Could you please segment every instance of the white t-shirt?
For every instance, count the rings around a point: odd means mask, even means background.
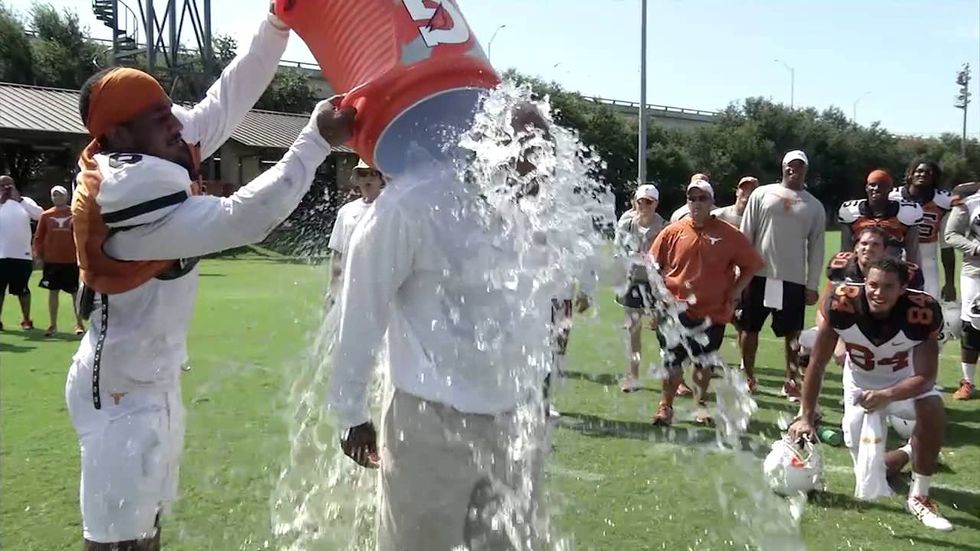
[[[351,236],[358,222],[371,205],[371,203],[365,202],[362,197],[344,204],[338,211],[329,241],[328,246],[331,250],[338,252],[342,255],[346,255],[349,245]]]
[[[31,242],[32,236],[30,224],[31,219],[38,220],[44,210],[31,199],[23,196],[21,202],[10,199],[0,205],[0,258],[27,260],[32,260],[32,251]]]

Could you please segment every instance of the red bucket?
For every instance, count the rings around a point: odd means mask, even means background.
[[[335,91],[348,93],[343,103],[359,110],[351,145],[365,161],[388,175],[400,173],[411,164],[411,152],[421,150],[434,157],[444,156],[462,131],[468,128],[483,92],[496,86],[500,80],[454,0],[276,0],[276,12],[307,44],[320,66],[324,78]]]

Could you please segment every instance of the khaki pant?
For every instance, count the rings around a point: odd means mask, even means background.
[[[381,474],[378,537],[378,551],[520,550],[537,548],[541,530],[539,498],[541,492],[544,425],[542,415],[511,412],[494,416],[462,413],[446,405],[422,400],[411,395],[395,390],[385,411],[381,439]]]

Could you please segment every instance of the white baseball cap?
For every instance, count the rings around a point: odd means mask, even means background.
[[[806,154],[801,150],[793,150],[786,153],[783,158],[782,163],[783,167],[787,165],[792,161],[797,160],[801,161],[808,166],[808,158]]]
[[[691,182],[687,187],[687,192],[693,189],[698,189],[703,191],[707,193],[714,200],[713,186],[706,180],[702,179],[698,179]]]
[[[66,188],[60,185],[56,185],[51,188],[50,192],[52,195],[56,193],[59,193],[64,195],[68,195],[68,192]]]
[[[655,185],[649,184],[644,184],[639,186],[636,190],[634,197],[637,200],[643,198],[650,199],[655,201],[659,201],[659,192]]]

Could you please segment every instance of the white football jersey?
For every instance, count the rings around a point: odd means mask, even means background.
[[[926,293],[909,290],[899,298],[889,315],[883,320],[870,315],[864,284],[845,283],[835,287],[833,293],[829,293],[823,306],[823,313],[846,346],[845,373],[845,383],[852,383],[860,388],[870,390],[887,388],[914,374],[913,350],[917,345],[931,338],[935,339],[943,326],[942,311],[937,301]]]

